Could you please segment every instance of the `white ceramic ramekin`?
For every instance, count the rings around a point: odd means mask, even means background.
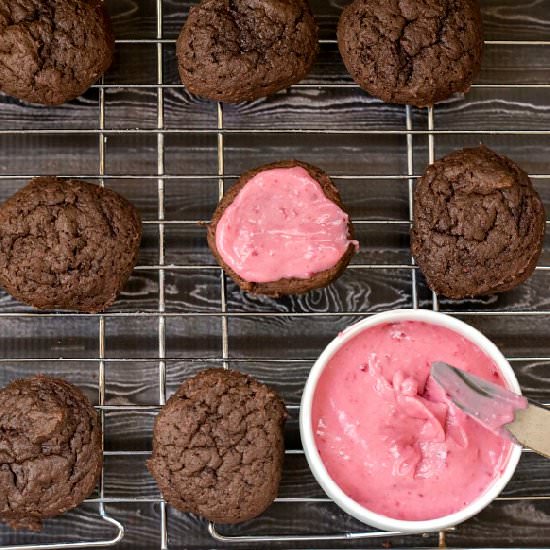
[[[464,521],[479,512],[498,496],[513,475],[521,454],[521,447],[516,445],[512,446],[508,460],[501,474],[485,492],[461,511],[435,519],[419,521],[405,521],[378,514],[364,507],[346,495],[329,475],[320,457],[315,443],[311,415],[313,399],[318,380],[330,358],[352,338],[365,329],[379,324],[403,321],[420,321],[430,324],[446,327],[462,335],[483,350],[497,365],[509,389],[520,394],[520,388],[512,368],[497,347],[477,330],[457,319],[444,314],[426,310],[395,310],[388,312],[377,314],[349,327],[329,344],[311,369],[302,397],[300,412],[300,433],[305,454],[313,475],[330,498],[348,514],[365,523],[383,530],[405,532],[421,532],[436,531],[450,527]]]

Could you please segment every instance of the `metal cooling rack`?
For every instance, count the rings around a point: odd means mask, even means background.
[[[368,314],[363,312],[233,312],[228,309],[227,282],[223,272],[218,266],[197,264],[180,265],[166,262],[166,229],[173,225],[193,225],[205,220],[165,220],[165,180],[217,179],[219,199],[223,196],[225,182],[239,174],[227,174],[225,167],[225,136],[235,134],[315,134],[400,135],[406,138],[407,174],[362,175],[330,174],[336,179],[379,180],[398,180],[408,185],[409,221],[389,220],[378,221],[354,220],[355,225],[379,224],[408,226],[412,217],[412,191],[415,178],[413,138],[427,135],[429,162],[433,162],[435,155],[435,142],[438,136],[472,134],[522,136],[550,136],[550,130],[508,129],[480,130],[452,130],[436,127],[437,109],[427,109],[427,129],[414,130],[412,108],[405,107],[406,127],[402,130],[360,129],[291,129],[225,128],[224,123],[224,109],[221,103],[217,105],[217,126],[214,130],[197,128],[167,128],[165,124],[165,91],[183,86],[164,82],[164,49],[176,41],[163,37],[163,0],[156,0],[156,37],[152,39],[120,39],[116,43],[133,45],[150,44],[156,48],[157,84],[106,84],[103,80],[94,87],[99,93],[99,129],[0,129],[0,135],[70,135],[97,134],[98,160],[97,173],[69,174],[64,176],[98,180],[103,185],[119,178],[157,181],[158,202],[157,220],[145,220],[144,225],[156,227],[158,232],[158,252],[156,265],[139,265],[135,271],[155,271],[158,275],[158,306],[153,310],[130,312],[113,312],[88,316],[97,319],[99,337],[96,357],[78,358],[79,362],[98,363],[98,407],[103,424],[107,412],[157,412],[166,401],[166,320],[172,317],[216,317],[221,325],[220,354],[218,358],[194,359],[199,362],[215,362],[229,368],[230,363],[253,363],[255,358],[230,359],[228,319],[240,317],[299,317],[328,316],[349,317],[349,323]],[[141,358],[107,358],[105,352],[106,319],[119,318],[156,319],[158,378],[158,406],[124,405],[106,405],[106,363],[138,363],[152,360]],[[159,505],[159,529],[158,547],[162,550],[185,543],[172,537],[169,531],[166,506],[162,498],[120,497],[105,497],[105,479],[102,471],[98,496],[87,500],[89,504],[97,506],[97,513],[105,523],[106,538],[89,542],[80,539],[73,542],[17,544],[0,546],[0,550],[14,550],[86,548],[115,545],[124,539],[125,527],[112,515],[106,512],[105,506],[120,503],[150,503]],[[267,535],[263,534],[237,535],[226,534],[214,524],[208,524],[211,547],[226,548],[235,546],[287,548],[294,543],[314,546],[333,542],[377,539],[406,541],[406,537],[398,533],[388,533],[367,529],[325,533]],[[166,312],[166,292],[165,271],[172,271],[203,270],[218,273],[221,304],[221,312]],[[217,141],[217,165],[213,173],[205,175],[179,175],[167,173],[165,167],[165,135],[189,133],[215,134]],[[119,87],[156,90],[156,128],[108,129],[105,124],[106,89]],[[106,173],[106,137],[121,134],[146,134],[156,137],[157,159],[156,173],[137,175],[114,175]],[[412,258],[410,263],[357,263],[350,266],[349,270],[409,270],[412,282],[412,304],[416,309],[420,304],[417,288],[417,269]],[[536,47],[540,55],[550,55],[550,40],[492,40],[487,45],[515,47]],[[455,311],[460,316],[529,316],[549,315],[548,311],[533,310],[509,311],[485,311],[481,310]],[[82,315],[73,313],[15,311],[0,311],[0,323],[7,318],[51,317],[72,319]],[[478,84],[473,88],[514,89],[542,89],[550,91],[550,82],[543,84]],[[298,89],[338,88],[357,88],[353,83],[302,84],[294,86]],[[302,497],[281,497],[277,502],[301,504],[329,502],[326,498]],[[68,357],[38,359],[31,356],[17,359],[17,363],[41,361],[47,364],[74,360]],[[104,450],[105,456],[149,455],[148,451],[122,450]],[[0,180],[27,179],[39,174],[0,174]],[[446,533],[438,533],[435,546],[446,547]],[[550,361],[550,357],[517,358],[513,361],[530,360]],[[431,303],[434,310],[439,310],[439,298],[433,293]],[[533,179],[550,179],[550,173],[531,174]],[[287,455],[302,454],[302,449],[287,449]],[[304,362],[304,359],[280,359],[283,363]],[[550,265],[538,265],[537,271],[550,271]],[[12,359],[0,358],[0,365],[11,363]],[[335,40],[322,40],[322,44],[335,44]],[[296,414],[297,405],[288,407]]]

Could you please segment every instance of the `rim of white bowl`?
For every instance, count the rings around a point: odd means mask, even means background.
[[[446,314],[429,310],[398,309],[387,312],[375,314],[347,328],[328,344],[311,369],[302,396],[299,422],[301,439],[305,455],[313,475],[326,493],[337,505],[347,513],[362,522],[382,530],[415,533],[438,531],[454,526],[477,514],[498,496],[513,475],[521,455],[521,446],[512,445],[507,461],[499,477],[477,498],[460,511],[433,519],[416,521],[395,519],[372,511],[350,498],[330,477],[320,456],[315,443],[311,419],[312,403],[318,380],[329,360],[347,342],[365,329],[376,325],[401,321],[421,321],[434,325],[443,326],[460,334],[483,350],[497,365],[509,389],[517,393],[521,393],[520,387],[512,368],[495,344],[476,329],[460,320]]]

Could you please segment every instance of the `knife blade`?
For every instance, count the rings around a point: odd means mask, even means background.
[[[431,374],[434,379],[445,391],[447,395],[455,405],[478,422],[492,431],[517,443],[521,444],[550,459],[550,410],[542,405],[528,400],[524,397],[514,393],[501,386],[492,383],[443,362],[433,362],[431,369]]]

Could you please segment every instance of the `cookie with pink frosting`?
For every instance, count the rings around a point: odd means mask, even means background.
[[[226,193],[216,209],[208,229],[208,243],[218,262],[243,291],[276,297],[282,295],[299,294],[327,286],[342,274],[357,249],[352,223],[341,201],[339,193],[328,175],[317,167],[294,160],[289,160],[266,165],[244,173],[236,184]]]

